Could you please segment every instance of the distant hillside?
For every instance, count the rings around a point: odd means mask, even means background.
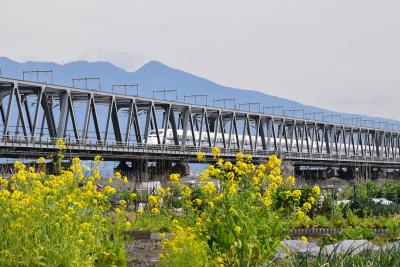
[[[111,91],[112,84],[139,83],[139,95],[149,97],[153,96],[153,90],[170,89],[175,89],[178,93],[178,100],[183,102],[184,95],[203,94],[208,94],[208,104],[212,105],[213,99],[228,98],[236,98],[238,103],[255,102],[260,102],[261,106],[261,112],[263,106],[284,106],[285,109],[302,109],[306,112],[322,112],[326,115],[339,113],[312,106],[304,105],[298,102],[250,90],[240,89],[222,86],[206,79],[202,78],[180,70],[175,69],[156,61],[151,61],[146,64],[134,72],[128,72],[108,62],[94,62],[80,61],[68,63],[63,65],[50,62],[32,62],[30,61],[22,63],[14,61],[5,57],[0,57],[0,67],[4,77],[8,77],[22,79],[22,74],[23,70],[43,70],[52,69],[54,74],[54,83],[62,85],[72,86],[72,78],[87,77],[101,77],[101,89],[105,91]],[[393,121],[380,118],[374,118],[353,114],[342,114],[342,117],[361,117],[365,119],[373,119],[377,121],[387,121],[391,123],[398,123],[397,121]],[[36,75],[30,75],[25,78],[36,82]],[[89,83],[88,87],[93,88],[97,87],[97,83]],[[44,76],[40,76],[40,81],[50,81]],[[167,99],[175,99],[175,95],[167,95]],[[203,104],[206,102],[202,99],[198,99],[198,103]],[[281,113],[281,109],[274,110],[276,114]],[[231,108],[232,104],[227,102],[227,107]],[[254,105],[251,111],[258,111]],[[84,87],[84,84],[80,84],[76,87]],[[163,96],[159,94],[155,98],[160,98]],[[317,115],[316,118],[321,119],[321,115]],[[302,113],[296,113],[297,118]],[[242,109],[248,108],[242,106]]]

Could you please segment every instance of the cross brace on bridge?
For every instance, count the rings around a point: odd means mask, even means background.
[[[0,157],[32,157],[57,151],[56,140],[63,139],[67,146],[67,156],[79,156],[85,158],[92,158],[96,155],[101,155],[108,160],[127,160],[136,158],[173,159],[188,162],[196,162],[196,152],[202,151],[211,159],[211,149],[216,146],[221,148],[222,155],[232,159],[238,151],[251,154],[257,160],[263,160],[271,154],[278,154],[285,159],[299,162],[332,165],[343,165],[355,163],[400,168],[400,132],[393,130],[300,118],[223,108],[190,104],[105,92],[10,79],[0,77]]]

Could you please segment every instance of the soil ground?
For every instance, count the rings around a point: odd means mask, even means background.
[[[144,267],[153,266],[157,263],[159,259],[159,255],[161,252],[161,243],[160,241],[144,239],[140,239],[136,240],[131,240],[126,247],[128,267]]]

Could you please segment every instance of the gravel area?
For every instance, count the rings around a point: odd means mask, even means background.
[[[127,258],[128,266],[131,267],[144,267],[153,266],[157,263],[159,259],[159,255],[161,252],[161,242],[156,240],[142,239],[134,240],[129,243],[126,247]]]

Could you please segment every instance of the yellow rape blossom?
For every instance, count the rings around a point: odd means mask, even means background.
[[[203,152],[199,151],[197,154],[197,160],[201,162],[205,160],[205,157]]]
[[[263,201],[264,205],[268,207],[268,208],[271,207],[272,204],[271,193],[269,190],[266,190]]]
[[[235,176],[233,172],[228,172],[227,177],[227,178],[229,181],[233,181]]]
[[[225,161],[224,168],[224,169],[230,171],[232,169],[233,165],[231,162],[227,161],[226,163]]]
[[[136,212],[138,215],[139,213],[139,215],[144,213],[143,209],[142,208],[138,208]]]
[[[275,192],[277,190],[278,186],[276,183],[271,183],[269,187],[269,188],[271,192]]]
[[[213,147],[212,152],[214,159],[215,159],[219,157],[220,157],[221,153],[220,149],[217,147]]]
[[[294,185],[295,183],[295,178],[292,176],[290,176],[286,178],[286,183],[289,185]]]
[[[301,196],[301,190],[294,190],[292,193],[292,195],[295,201],[299,201]]]
[[[234,182],[233,182],[229,184],[228,187],[228,195],[233,195],[237,193],[237,188],[238,184]]]
[[[132,225],[130,221],[126,221],[124,224],[124,230],[127,231],[131,229],[132,227]]]
[[[119,205],[123,207],[125,207],[127,203],[124,199],[123,199],[119,201]]]
[[[252,160],[252,155],[250,154],[246,154],[245,158],[246,156],[246,161],[251,162]]]
[[[9,185],[8,184],[8,180],[1,177],[0,178],[0,185],[5,186]]]
[[[242,161],[244,158],[244,156],[242,152],[238,152],[236,155],[236,160],[238,161]]]
[[[160,212],[161,211],[157,208],[152,208],[150,212],[155,215],[158,215]]]
[[[215,193],[216,188],[214,183],[213,182],[209,182],[205,184],[204,184],[202,188],[203,188],[204,192],[209,195],[213,193],[214,191]]]
[[[171,174],[170,177],[170,181],[173,183],[177,183],[179,181],[180,177],[180,175],[175,173],[173,174]]]
[[[151,207],[157,206],[159,203],[159,199],[158,197],[153,195],[149,195],[148,198],[148,202]]]
[[[207,180],[208,180],[209,176],[208,177],[208,172],[206,171],[204,171],[200,173],[199,178],[200,181],[203,182]]]
[[[309,211],[312,207],[311,203],[307,202],[306,201],[303,205],[303,208],[306,210],[304,211]]]
[[[220,168],[222,168],[224,166],[223,162],[224,162],[222,158],[221,158],[217,161],[216,165]]]
[[[299,219],[303,219],[305,217],[305,213],[300,209],[298,209],[296,213],[298,218]]]
[[[234,232],[237,234],[239,234],[241,232],[241,228],[239,226],[235,226],[234,228]]]
[[[121,214],[122,212],[123,211],[119,208],[115,208],[115,212],[118,214]]]
[[[56,142],[56,146],[61,150],[67,149],[66,148],[66,146],[63,140],[62,139],[58,139]]]
[[[223,264],[224,262],[223,258],[221,256],[217,256],[215,259],[215,261],[216,263],[221,265],[224,266]]]
[[[116,189],[110,186],[105,186],[104,188],[104,192],[108,195],[112,195],[116,193]]]
[[[315,195],[319,196],[321,191],[320,192],[320,187],[316,185],[312,187],[312,191]]]
[[[121,179],[122,177],[121,173],[117,171],[116,173],[115,171],[114,177],[118,179]]]

